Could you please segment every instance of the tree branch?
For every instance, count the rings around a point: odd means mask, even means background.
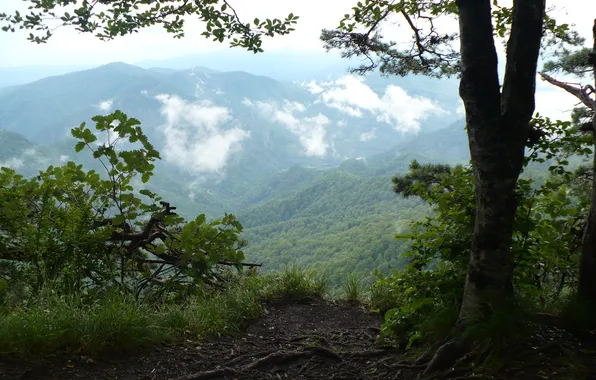
[[[491,14],[490,0],[458,0],[461,47],[461,72],[460,93],[466,112],[468,124],[481,124],[487,120],[497,120],[500,116],[499,104],[500,92],[497,65],[497,54],[494,41]]]
[[[543,32],[543,23],[545,12],[545,0],[518,0],[513,2],[511,34],[507,44],[507,59],[501,101],[501,112],[505,119],[505,127],[524,129],[523,133],[527,131],[527,125],[519,125],[519,122],[526,123],[530,121],[535,109],[535,76],[537,69],[537,64]],[[516,123],[512,121],[520,121]]]
[[[545,73],[539,73],[543,80],[564,90],[573,95],[581,101],[585,106],[594,111],[596,111],[596,101],[590,97],[590,94],[593,93],[593,88],[590,86],[586,86],[582,87],[559,81]],[[592,92],[588,92],[589,89]]]
[[[424,59],[423,54],[426,50],[422,42],[421,36],[420,35],[419,30],[414,24],[410,16],[403,9],[402,8],[401,13],[404,17],[412,30],[414,34],[414,37],[418,52],[418,54],[417,54],[419,58],[423,64],[426,62],[425,57]]]

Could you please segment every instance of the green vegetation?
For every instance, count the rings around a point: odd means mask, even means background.
[[[79,294],[68,296],[48,293],[25,299],[17,298],[16,290],[12,288],[0,311],[0,354],[23,357],[71,352],[82,354],[97,354],[130,350],[165,342],[173,342],[182,339],[200,339],[216,334],[224,335],[238,332],[247,320],[260,316],[263,311],[263,302],[326,297],[329,291],[325,278],[296,267],[291,267],[273,275],[262,276],[230,274],[225,292],[213,291],[185,298],[182,302],[149,302],[136,299],[129,294],[114,291],[99,298],[89,298]]]
[[[85,170],[74,162],[50,167],[28,180],[7,167],[0,170],[0,300],[1,304],[0,353],[16,355],[46,354],[63,351],[98,352],[130,349],[160,342],[236,332],[248,319],[261,315],[263,301],[324,298],[331,284],[337,283],[345,300],[365,302],[385,315],[381,338],[411,352],[428,349],[418,362],[428,362],[426,373],[451,367],[448,376],[458,371],[491,371],[506,351],[514,363],[521,348],[534,354],[537,348],[519,347],[540,333],[543,324],[533,322],[546,315],[570,331],[596,328],[587,317],[596,303],[596,195],[594,165],[577,165],[594,155],[594,138],[581,133],[596,133],[596,107],[585,87],[579,97],[588,108],[576,110],[570,122],[555,121],[533,114],[536,66],[544,34],[569,44],[582,41],[546,15],[544,0],[517,1],[491,11],[490,1],[423,2],[360,1],[335,29],[321,34],[329,49],[340,49],[346,57],[363,54],[371,63],[356,70],[365,72],[379,67],[385,74],[461,75],[461,94],[466,110],[472,165],[410,161],[409,171],[393,177],[393,195],[382,165],[367,167],[353,161],[323,173],[293,171],[296,191],[288,192],[280,182],[249,194],[256,204],[277,188],[281,197],[245,210],[242,216],[246,229],[231,213],[209,221],[205,213],[186,221],[173,206],[148,188],[136,189],[132,184],[149,182],[160,156],[140,127],[140,122],[119,111],[94,118],[96,132],[105,134],[107,143],[93,145],[99,137],[84,124],[72,129],[76,152],[88,149],[103,171]],[[295,17],[291,14],[285,22],[254,20],[257,32],[226,12],[227,4],[218,10],[208,2],[165,10],[181,16],[198,13],[207,24],[207,35],[259,52],[261,35],[286,34]],[[128,13],[130,1],[117,2],[111,17],[94,13],[87,1],[75,16],[64,15],[63,23],[108,39],[158,22],[147,22],[146,14]],[[391,13],[430,21],[430,33],[422,37],[414,26],[417,51],[403,50],[374,31]],[[546,66],[571,72],[596,71],[596,24],[593,51],[563,54],[561,63]],[[451,49],[456,35],[438,34],[432,21],[444,13],[459,17],[462,54]],[[504,84],[499,82],[493,34],[510,35]],[[284,271],[257,277],[255,266],[244,262],[246,237],[251,240],[253,257]],[[47,30],[35,10],[32,17],[0,15],[0,19],[26,28]],[[157,19],[178,37],[183,23]],[[49,1],[39,5],[46,14],[65,1]],[[367,35],[353,32],[357,25],[369,28]],[[160,16],[159,6],[146,10],[150,16]],[[391,158],[389,162],[403,165],[404,155]],[[365,272],[373,272],[373,283],[366,286]],[[248,187],[246,183],[230,190],[243,193]],[[49,35],[30,39],[42,43]],[[283,267],[292,257],[298,264]]]
[[[408,228],[409,221],[426,215],[429,209],[418,200],[400,198],[390,192],[389,176],[363,177],[337,170],[324,176],[311,186],[283,199],[269,202],[243,212],[238,216],[246,228],[243,235],[250,243],[246,251],[253,261],[262,262],[267,270],[275,270],[290,262],[296,262],[303,266],[327,270],[334,284],[339,284],[350,271],[365,273],[377,269],[387,272],[391,269],[401,268],[405,263],[401,255],[407,247],[406,242],[395,241],[394,235]]]

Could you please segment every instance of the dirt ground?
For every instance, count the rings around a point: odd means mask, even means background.
[[[403,352],[381,347],[377,342],[382,318],[358,305],[333,304],[312,300],[304,303],[282,303],[266,305],[264,316],[249,323],[243,332],[232,337],[213,337],[200,343],[189,341],[174,345],[164,345],[132,354],[93,358],[60,356],[41,364],[11,362],[0,359],[0,380],[101,379],[132,380],[267,379],[394,379],[405,380],[416,379],[424,367],[401,364]],[[500,376],[479,376],[473,367],[463,372],[453,370],[441,374],[437,379],[558,379],[596,379],[596,339],[579,339],[562,330],[546,326],[519,348],[510,350],[511,364],[498,371]]]
[[[265,315],[249,323],[245,331],[233,337],[212,338],[200,343],[188,342],[176,345],[165,345],[138,354],[109,358],[57,358],[42,365],[36,364],[0,362],[0,380],[23,379],[83,379],[87,380],[104,379],[134,380],[249,379],[415,379],[417,374],[410,369],[394,368],[399,353],[388,349],[383,349],[376,343],[382,319],[378,314],[369,313],[362,307],[343,304],[331,304],[318,301],[311,301],[301,304],[287,304],[267,305]]]

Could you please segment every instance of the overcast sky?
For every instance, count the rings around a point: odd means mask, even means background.
[[[109,42],[102,42],[87,34],[80,34],[69,28],[58,29],[48,44],[39,45],[26,41],[27,32],[6,33],[0,32],[0,44],[3,54],[0,55],[0,67],[12,66],[50,64],[100,64],[115,61],[122,61],[132,63],[150,59],[160,59],[227,48],[227,45],[210,42],[200,35],[201,25],[192,20],[187,24],[186,37],[180,40],[176,39],[158,27],[143,30],[137,34],[118,38]],[[349,12],[355,1],[347,0],[232,0],[231,2],[243,19],[250,20],[254,18],[277,17],[282,18],[291,12],[300,16],[296,31],[287,36],[277,37],[266,41],[264,49],[275,50],[306,51],[323,51],[318,37],[322,28],[332,28],[336,26],[343,15]],[[596,0],[547,0],[547,5],[557,7],[555,15],[561,21],[574,23],[583,36],[589,37],[593,20],[596,16]],[[19,0],[0,0],[0,12],[10,12],[15,9],[26,10],[27,1]]]

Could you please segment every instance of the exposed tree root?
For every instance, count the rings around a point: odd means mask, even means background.
[[[228,375],[238,375],[238,372],[230,368],[226,367],[225,368],[221,368],[213,370],[204,371],[179,377],[175,380],[205,380],[223,376]]]
[[[460,339],[454,339],[445,343],[438,348],[422,374],[422,376],[426,376],[438,371],[441,371],[445,370],[454,364],[459,359],[463,357],[465,352],[465,344]]]
[[[346,355],[352,357],[373,357],[386,355],[390,354],[394,354],[400,351],[395,350],[387,349],[386,349],[378,349],[378,350],[356,351],[347,353],[343,353]]]
[[[263,351],[255,353],[251,352],[243,355],[240,355],[231,360],[226,363],[226,367],[229,367],[233,365],[246,359],[258,357],[262,357],[271,354],[271,351]]]
[[[317,355],[330,358],[336,360],[342,360],[338,354],[326,348],[317,346],[315,347],[309,347],[304,351],[279,351],[271,353],[238,369],[234,369],[229,367],[220,368],[220,369],[204,371],[179,377],[175,380],[204,380],[231,374],[235,375],[260,368],[292,361]],[[244,354],[241,359],[230,361],[228,364],[237,362],[246,358]]]

